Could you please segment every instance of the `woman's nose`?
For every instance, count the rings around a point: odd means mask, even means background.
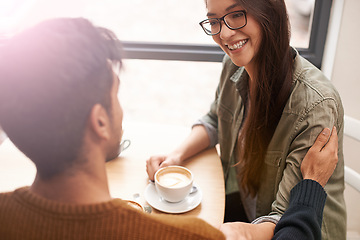
[[[227,39],[233,36],[234,35],[236,30],[232,30],[225,25],[225,23],[222,23],[222,25],[221,30],[219,34],[221,39]]]

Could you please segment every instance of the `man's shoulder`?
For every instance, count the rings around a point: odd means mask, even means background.
[[[4,192],[0,192],[0,207],[6,202],[7,202],[13,198],[15,194],[15,191],[8,191]]]

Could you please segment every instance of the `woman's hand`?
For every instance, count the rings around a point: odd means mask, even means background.
[[[171,154],[169,155],[163,155],[153,156],[149,158],[146,162],[146,170],[150,180],[154,180],[154,176],[157,170],[163,167],[169,166],[172,165],[180,165],[181,163],[180,155],[175,154]]]
[[[274,224],[270,222],[265,222],[258,224],[253,224],[241,222],[228,222],[230,223],[225,223],[220,227],[220,231],[222,231],[225,236],[227,240],[269,240],[272,238],[275,227],[275,224]]]
[[[154,176],[157,170],[163,167],[173,165],[180,165],[187,159],[193,156],[201,151],[205,149],[209,146],[210,142],[209,138],[205,129],[202,125],[198,125],[193,127],[190,134],[180,146],[169,155],[165,155],[153,156],[149,158],[146,162],[146,170],[148,174],[150,180],[154,180]]]

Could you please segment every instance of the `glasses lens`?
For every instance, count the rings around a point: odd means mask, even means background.
[[[242,27],[246,25],[246,20],[245,13],[240,11],[236,12],[234,12],[229,14],[224,17],[224,20],[229,27],[233,29],[237,29]]]
[[[218,20],[216,19],[207,19],[202,22],[201,25],[206,33],[209,35],[213,35],[218,33],[220,30],[220,24]]]

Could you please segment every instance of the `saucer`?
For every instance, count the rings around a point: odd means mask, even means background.
[[[146,188],[145,191],[144,195],[147,202],[154,208],[160,211],[168,213],[183,213],[192,210],[198,206],[201,202],[202,196],[202,192],[200,188],[194,184],[197,188],[197,192],[190,194],[183,200],[179,202],[173,203],[167,201],[160,197],[157,192],[154,183],[149,183]]]

